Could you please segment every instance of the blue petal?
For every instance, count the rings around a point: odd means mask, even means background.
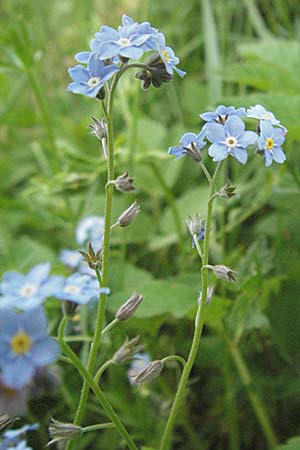
[[[28,311],[34,309],[38,307],[43,303],[44,299],[38,293],[37,295],[29,297],[23,297],[25,296],[15,298],[14,307],[23,311]]]
[[[272,125],[271,121],[267,120],[261,120],[260,123],[261,134],[266,138],[271,137],[273,137],[274,132],[274,128]]]
[[[206,128],[206,136],[209,141],[213,143],[216,143],[225,141],[225,130],[223,125],[215,123],[209,123]]]
[[[30,361],[23,357],[18,357],[11,363],[5,365],[2,369],[2,376],[4,384],[9,387],[19,389],[25,386],[30,381],[33,376],[35,371],[33,366]]]
[[[68,72],[70,76],[74,81],[79,83],[84,82],[89,82],[87,81],[91,78],[87,69],[80,65],[78,65],[76,66],[68,69]]]
[[[120,45],[115,42],[105,42],[100,45],[98,49],[98,56],[102,59],[108,59],[118,55],[119,53]]]
[[[11,348],[11,346],[9,342],[5,342],[2,340],[0,342],[0,366],[2,366],[10,360]],[[2,336],[2,339],[3,339],[4,336]],[[8,341],[8,339],[6,340]]]
[[[271,152],[269,150],[265,150],[264,153],[265,162],[265,166],[268,167],[272,165],[273,159]]]
[[[80,52],[75,55],[75,60],[80,63],[84,64],[88,64],[90,57],[94,54],[91,52],[85,51],[87,52]]]
[[[34,340],[46,336],[47,325],[47,321],[46,317],[42,308],[38,308],[25,312],[21,317],[20,315],[20,320],[22,320],[23,328],[26,334],[27,334]]]
[[[119,54],[124,57],[129,58],[136,60],[140,58],[143,54],[144,52],[142,48],[141,47],[130,46],[121,48],[120,47]]]
[[[191,143],[196,141],[197,137],[195,133],[189,132],[183,135],[180,140],[180,144],[181,144],[186,147],[191,144]]]
[[[184,148],[180,145],[178,146],[174,146],[169,148],[168,153],[177,157],[174,159],[178,159],[184,156]]]
[[[60,291],[63,287],[65,282],[65,278],[61,276],[53,275],[47,281],[41,288],[40,291],[40,295],[44,298],[50,297],[51,296],[55,296],[55,294],[58,290]]]
[[[244,122],[237,116],[232,115],[234,116],[227,117],[229,118],[226,121],[224,126],[227,134],[230,136],[238,137],[244,132],[245,126]]]
[[[48,263],[43,263],[36,266],[29,272],[27,276],[27,281],[31,284],[41,284],[48,278],[51,266],[50,263],[46,262]]]
[[[213,157],[213,161],[220,161],[225,159],[228,155],[228,151],[226,145],[213,143],[209,148],[208,151],[209,156]]]
[[[280,147],[283,143],[285,139],[285,135],[283,130],[278,128],[275,128],[274,131],[274,141],[276,145],[276,146]]]
[[[89,61],[88,66],[88,70],[93,77],[97,77],[101,76],[104,68],[103,60],[102,62],[95,54],[93,54]]]
[[[182,78],[186,75],[186,72],[179,69],[180,68],[174,67],[174,69],[178,75]]]
[[[95,33],[95,38],[100,41],[103,42],[104,40],[107,41],[116,41],[118,40],[120,36],[118,31],[109,26],[102,26],[100,30],[100,32]]]
[[[19,327],[19,314],[16,313],[8,309],[3,309],[2,311],[1,309],[0,320],[0,335],[3,336],[11,336],[17,332]]]
[[[246,164],[248,158],[248,154],[246,150],[242,148],[236,147],[232,149],[230,153],[231,153],[234,158],[239,162],[244,165],[245,164]]]
[[[216,113],[212,112],[206,112],[204,113],[203,113],[199,115],[200,117],[201,118],[206,121],[209,122],[216,120],[218,116]]]
[[[125,14],[122,17],[122,22],[123,26],[130,26],[136,23],[134,20]]]
[[[244,148],[248,147],[248,146],[253,144],[257,141],[258,137],[257,133],[256,133],[252,131],[245,131],[242,135],[238,140],[238,144]]]
[[[58,343],[52,338],[48,337],[38,341],[33,344],[31,351],[31,360],[35,366],[43,366],[51,363],[56,360],[60,352]]]
[[[286,161],[286,156],[285,154],[280,147],[275,146],[273,149],[273,159],[278,163],[284,163],[285,159]]]

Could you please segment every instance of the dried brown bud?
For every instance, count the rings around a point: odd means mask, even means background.
[[[128,208],[128,209],[124,211],[118,219],[117,222],[118,225],[122,227],[126,227],[133,223],[133,222],[135,219],[135,218],[140,211],[140,208],[136,201]]]
[[[230,180],[228,179],[226,183],[220,190],[218,193],[218,196],[223,199],[233,198],[237,198],[239,197],[236,193],[235,191],[236,187],[232,185]]]
[[[134,358],[135,354],[143,350],[144,349],[143,345],[139,344],[138,345],[139,337],[140,336],[137,336],[129,341],[127,337],[123,344],[112,357],[112,361],[116,364],[120,365],[129,362]]]
[[[129,177],[128,174],[128,172],[125,172],[125,173],[117,177],[114,183],[117,190],[124,193],[130,192],[134,192],[135,190],[134,186],[133,185],[134,179]]]
[[[96,254],[94,250],[91,243],[89,241],[88,248],[88,252],[79,249],[79,253],[83,256],[84,260],[88,263],[89,267],[94,270],[99,269],[101,268],[102,260],[101,256],[102,252],[102,250],[101,249],[96,252]]]
[[[222,265],[216,265],[210,267],[214,273],[219,279],[223,279],[230,282],[236,282],[237,280],[236,275],[238,274],[230,268],[226,266]]]
[[[125,321],[129,319],[134,313],[144,298],[141,294],[133,294],[118,310],[115,316],[117,320],[121,321]]]
[[[139,387],[143,384],[151,381],[159,376],[164,366],[164,363],[160,360],[156,360],[151,362],[133,379],[133,384],[138,387]]]
[[[81,436],[83,434],[83,430],[80,426],[70,423],[64,423],[57,421],[56,420],[52,418],[51,423],[49,427],[49,433],[51,438],[53,438],[49,443],[48,441],[47,446],[49,446],[57,442]]]

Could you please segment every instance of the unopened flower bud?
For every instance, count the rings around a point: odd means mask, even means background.
[[[133,294],[118,310],[115,316],[117,320],[121,321],[125,321],[129,319],[134,313],[140,304],[143,300],[144,299],[142,295],[138,294]]]
[[[88,127],[92,130],[90,134],[97,137],[100,140],[107,137],[107,129],[105,121],[103,118],[99,120],[97,118],[93,117],[92,118],[92,119],[94,123],[89,125]]]
[[[200,150],[199,150],[194,142],[191,142],[190,146],[184,147],[184,154],[190,158],[194,161],[198,163],[199,162],[201,162],[202,158],[202,156]]]
[[[14,419],[7,414],[5,413],[4,413],[0,415],[0,430],[4,429],[4,428],[13,423],[15,419]]]
[[[96,269],[100,269],[102,264],[102,249],[101,249],[96,252],[94,250],[92,246],[91,242],[89,242],[88,247],[88,252],[81,250],[79,250],[79,252],[83,257],[91,269],[95,270]]]
[[[99,91],[96,96],[97,99],[101,101],[102,100],[104,100],[106,92],[105,94],[105,90],[103,86]]]
[[[196,235],[198,236],[201,232],[203,228],[203,223],[198,214],[197,212],[195,216],[196,217],[188,216],[188,218],[186,221],[189,231],[192,236]]]
[[[228,267],[223,265],[214,265],[216,266],[212,266],[208,267],[211,268],[214,273],[219,279],[223,279],[230,282],[236,282],[237,280],[236,275],[237,275],[235,271]]]
[[[49,433],[52,440],[46,445],[49,446],[57,442],[78,437],[80,437],[83,433],[83,431],[81,427],[77,425],[70,423],[64,423],[57,421],[56,420],[52,418],[51,423],[49,427]]]
[[[134,192],[135,190],[133,183],[134,179],[129,177],[128,174],[128,172],[125,172],[125,173],[117,177],[114,183],[117,190],[124,193],[130,192]]]
[[[228,179],[226,183],[220,190],[218,193],[218,196],[223,199],[234,198],[238,198],[238,196],[235,191],[236,187],[232,185],[230,180]]]
[[[164,366],[164,363],[160,360],[156,360],[149,363],[133,380],[133,384],[138,387],[139,387],[143,384],[151,381],[158,377],[161,373],[162,370]]]
[[[112,358],[113,362],[118,365],[125,364],[130,361],[134,358],[135,354],[143,350],[144,349],[143,345],[139,344],[138,345],[139,337],[140,336],[136,336],[136,337],[130,340],[126,339],[122,346],[116,351]]]
[[[135,219],[135,218],[140,211],[140,208],[136,201],[128,208],[128,209],[124,211],[118,219],[117,222],[118,225],[122,227],[126,227],[133,223],[133,222]]]
[[[214,292],[214,286],[209,286],[207,290],[206,305],[209,305],[211,302]],[[202,293],[200,292],[198,300],[198,304],[200,305],[202,301]]]
[[[159,88],[164,82],[168,82],[172,80],[172,76],[168,73],[162,60],[159,53],[154,53],[146,60],[145,65],[145,69],[142,70],[136,73],[135,78],[142,80],[142,87],[145,91],[150,87],[151,83],[155,88]]]

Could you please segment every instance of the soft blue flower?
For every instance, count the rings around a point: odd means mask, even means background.
[[[90,241],[95,252],[99,250],[102,246],[102,239],[104,231],[104,218],[100,216],[88,216],[79,222],[75,232],[76,238],[77,243],[81,245],[86,245]]]
[[[31,425],[25,425],[19,429],[12,429],[4,432],[1,439],[0,444],[0,450],[33,450],[27,446],[25,439],[26,432],[39,429],[39,424],[33,424]]]
[[[262,120],[260,123],[260,127],[261,133],[258,139],[258,145],[261,150],[264,151],[265,165],[267,168],[272,164],[273,160],[278,163],[282,163],[286,160],[286,156],[281,147],[285,139],[283,130],[279,128],[274,128],[270,120]]]
[[[53,283],[55,282],[55,277],[51,276],[49,278],[50,267],[50,263],[43,263],[36,266],[26,275],[21,274],[17,272],[8,272],[4,273],[0,289],[1,294],[0,301],[0,308],[7,308],[5,307],[17,308],[21,310],[27,310],[38,307],[47,297],[51,296]]]
[[[89,59],[87,69],[80,65],[78,65],[72,68],[68,69],[68,73],[74,81],[68,85],[67,90],[71,92],[84,95],[90,97],[95,97],[106,82],[112,77],[114,73],[120,70],[118,66],[112,64],[105,66],[103,62],[96,55],[92,55]]]
[[[188,132],[190,133],[186,133],[181,137],[180,141],[180,145],[171,147],[169,148],[168,153],[172,155],[176,156],[175,160],[180,158],[186,154],[186,151],[193,143],[199,151],[201,149],[206,145],[206,143],[203,139],[203,133],[199,133],[197,136],[195,133]]]
[[[85,304],[91,301],[98,299],[100,293],[104,293],[109,294],[110,291],[109,288],[99,288],[98,281],[94,278],[92,278],[88,275],[77,273],[75,273],[66,278],[62,277],[57,277],[56,288],[53,293],[53,297],[57,298],[61,300],[70,301],[79,304]]]
[[[205,236],[205,226],[206,225],[202,224],[200,232],[197,236],[197,240],[200,241],[204,240]],[[195,248],[195,243],[193,239],[192,242],[192,248]]]
[[[28,384],[34,375],[37,368],[44,366],[54,361],[59,354],[59,348],[57,342],[47,335],[47,320],[41,307],[33,310],[27,311],[23,314],[19,314],[9,309],[2,309],[0,317],[0,367],[2,371],[2,378],[5,385],[12,388],[19,389]]]
[[[156,29],[150,26],[149,22],[144,22],[140,24],[136,22],[128,16],[123,15],[122,20],[122,25],[116,30],[108,26],[102,26],[95,36],[91,43],[91,50],[99,56],[103,60],[113,58],[119,56],[135,60],[139,59],[145,51],[151,50],[148,41],[153,35],[157,33]],[[81,54],[77,54],[76,58],[85,61],[89,59],[88,52],[82,52]]]
[[[245,108],[240,108],[236,109],[236,108],[232,106],[226,107],[223,105],[219,105],[221,106],[218,106],[215,112],[206,112],[199,115],[204,121],[209,122],[217,122],[223,124],[224,124],[228,117],[232,116],[233,115],[237,116],[241,118],[245,116],[246,112]]]
[[[153,48],[157,50],[165,66],[167,72],[172,75],[174,71],[177,72],[180,77],[184,77],[187,73],[176,67],[180,61],[178,57],[176,57],[174,52],[171,47],[166,46],[165,37],[163,33],[158,33],[152,37],[152,42]]]
[[[272,112],[268,111],[261,105],[257,104],[257,105],[251,107],[247,109],[247,117],[252,118],[254,118],[260,120],[268,120],[270,121],[272,125],[282,126],[279,121]]]
[[[72,269],[76,269],[78,267],[82,260],[82,256],[81,255],[78,251],[69,249],[62,249],[59,255],[59,258],[62,263],[68,267]]]
[[[231,115],[226,121],[224,125],[216,123],[208,123],[206,129],[206,136],[212,144],[209,148],[208,152],[211,157],[213,157],[213,161],[220,161],[225,159],[230,154],[241,163],[246,164],[248,155],[246,148],[250,145],[255,143],[258,137],[256,133],[251,131],[245,131],[245,124],[237,115]]]

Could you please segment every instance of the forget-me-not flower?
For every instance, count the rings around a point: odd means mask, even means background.
[[[78,267],[82,260],[82,256],[81,255],[78,251],[69,249],[62,249],[59,255],[59,258],[62,263],[68,267],[72,269],[76,269]]]
[[[70,301],[74,303],[81,304],[85,304],[93,300],[97,300],[100,293],[104,293],[109,294],[110,291],[109,288],[99,288],[98,280],[87,275],[79,273],[75,273],[66,278],[62,277],[57,277],[56,282],[56,287],[53,293],[53,297],[57,298],[61,300]]]
[[[261,133],[258,139],[258,145],[261,150],[264,151],[265,165],[267,168],[272,164],[273,160],[278,163],[282,163],[286,160],[286,156],[281,147],[285,139],[283,130],[279,128],[274,128],[270,120],[261,120],[260,125]]]
[[[241,118],[245,116],[246,112],[245,108],[240,108],[236,109],[236,108],[232,106],[226,107],[223,105],[219,105],[221,106],[218,106],[215,112],[206,112],[199,115],[204,121],[209,122],[217,122],[223,124],[224,124],[228,117],[235,115]]]
[[[187,150],[193,146],[193,144],[196,148],[198,150],[202,149],[206,144],[206,143],[203,139],[203,133],[199,133],[197,136],[195,133],[188,132],[190,133],[186,133],[181,137],[180,141],[180,145],[171,147],[169,148],[168,153],[177,157],[174,159],[178,159],[186,155]]]
[[[30,425],[25,425],[19,429],[14,429],[8,430],[4,432],[0,441],[0,450],[33,450],[29,447],[28,447],[25,439],[27,431],[37,430],[40,426],[37,424]]]
[[[282,126],[279,121],[272,112],[266,110],[266,108],[261,105],[257,104],[257,105],[251,107],[247,109],[247,117],[257,119],[261,121],[264,120],[268,120],[270,121],[272,125]]]
[[[0,366],[2,373],[2,379],[6,386],[17,389],[21,388],[28,384],[34,375],[37,368],[47,365],[55,360],[59,354],[59,348],[57,342],[52,338],[47,335],[47,321],[42,308],[38,308],[26,312],[21,315],[9,309],[2,309],[0,317]]]
[[[50,268],[50,263],[43,263],[36,266],[26,275],[21,274],[13,271],[4,273],[2,281],[0,285],[0,290],[1,294],[0,299],[0,309],[8,307],[15,308],[22,310],[27,310],[38,307],[47,297],[51,296],[53,284],[55,281],[55,276],[49,276]]]
[[[181,77],[185,76],[186,72],[183,71],[176,67],[180,61],[178,57],[176,57],[174,52],[171,47],[166,46],[165,37],[163,33],[157,33],[153,38],[153,47],[158,51],[161,58],[165,66],[167,72],[172,75],[174,71]]]
[[[89,241],[96,252],[102,247],[102,239],[104,231],[104,218],[100,216],[87,216],[79,222],[75,232],[76,238],[77,243],[81,245],[86,245]]]
[[[241,163],[246,164],[248,155],[246,148],[250,145],[255,143],[258,137],[256,133],[252,131],[245,131],[245,123],[237,116],[232,114],[226,121],[224,125],[216,123],[209,123],[206,128],[206,137],[212,144],[209,148],[208,152],[211,157],[213,157],[213,161],[220,161],[225,159],[230,154]]]
[[[67,90],[71,92],[84,95],[90,97],[96,97],[100,90],[108,80],[112,77],[114,73],[120,70],[120,68],[113,64],[107,65],[105,66],[103,62],[97,55],[93,54],[89,59],[87,68],[80,65],[78,65],[72,68],[68,69],[69,74],[73,80],[73,82],[69,84]]]
[[[150,26],[149,22],[144,22],[140,24],[136,22],[131,18],[126,15],[123,15],[122,20],[122,25],[116,30],[108,26],[102,26],[99,32],[95,33],[95,39],[92,40],[91,45],[91,50],[99,56],[103,60],[113,58],[119,56],[135,60],[139,59],[145,51],[151,50],[148,41],[153,35],[157,33],[156,29]],[[77,54],[76,57],[82,59],[84,55],[82,56]]]

